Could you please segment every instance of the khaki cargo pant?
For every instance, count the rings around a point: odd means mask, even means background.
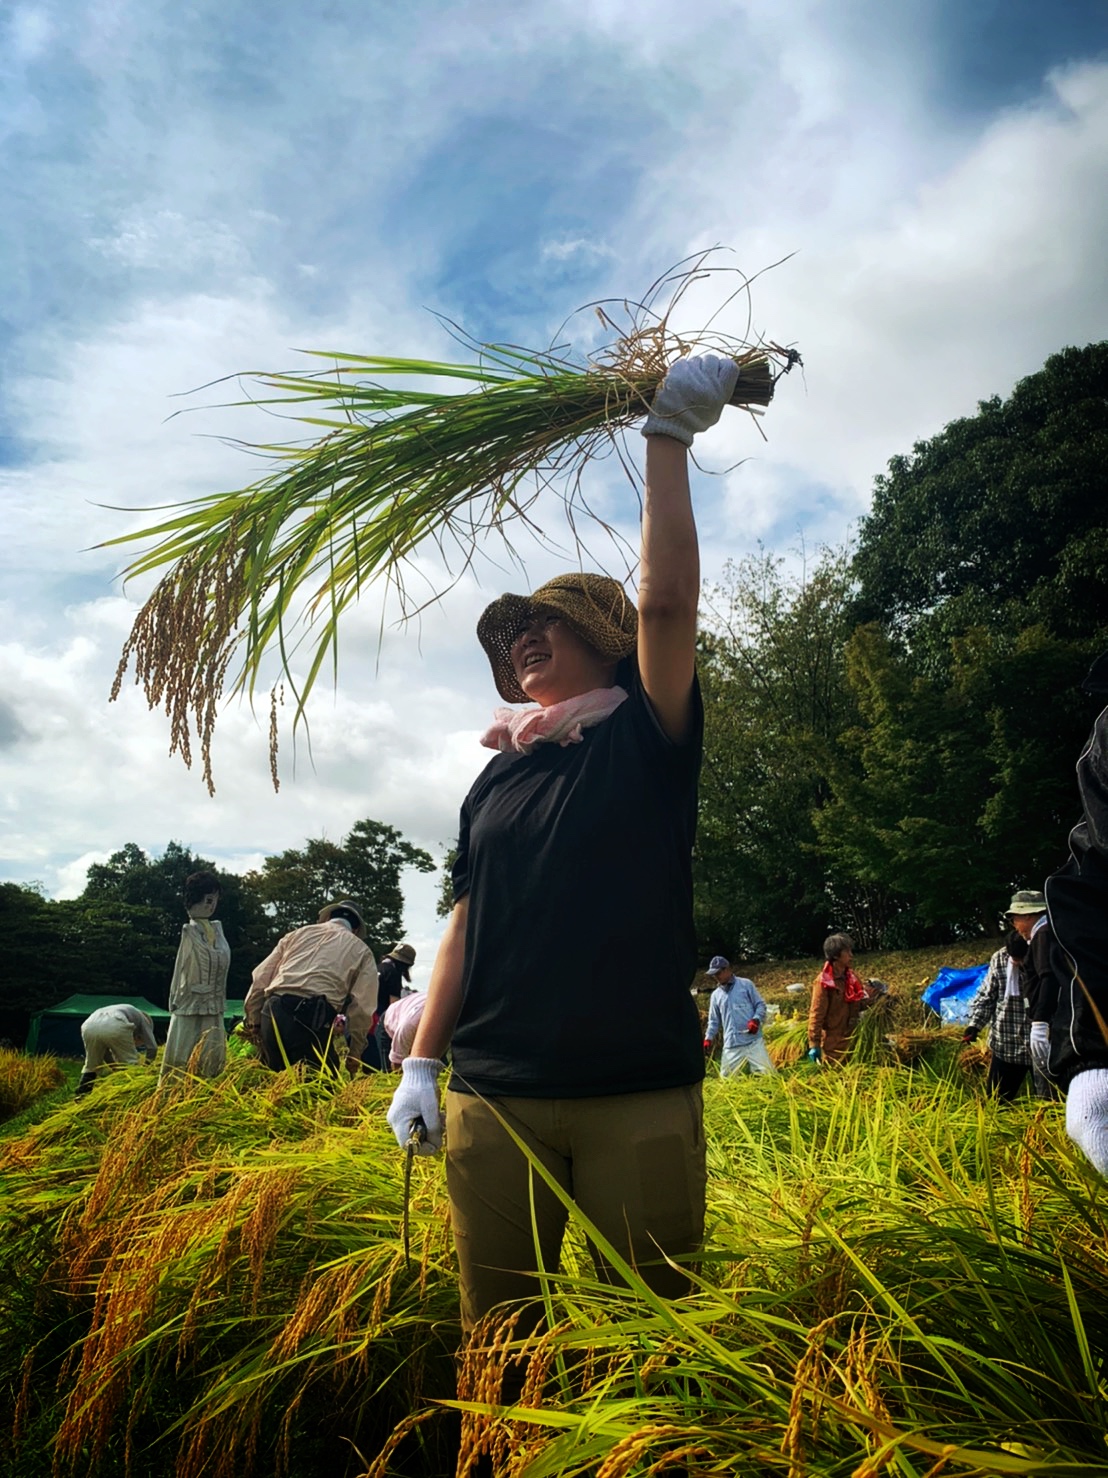
[[[556,1271],[567,1212],[509,1136],[496,1115],[501,1115],[595,1226],[658,1294],[672,1298],[688,1291],[687,1276],[659,1259],[695,1253],[703,1239],[706,1174],[700,1083],[670,1090],[579,1099],[480,1098],[453,1090],[446,1093],[446,1172],[461,1285],[462,1322],[467,1331],[491,1308],[506,1301],[530,1303],[542,1294],[536,1270]],[[599,1276],[619,1279],[596,1254]],[[542,1310],[536,1307],[524,1325],[537,1323]]]

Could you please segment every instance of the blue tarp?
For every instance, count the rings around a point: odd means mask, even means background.
[[[926,987],[922,994],[923,1003],[939,1015],[944,1024],[963,1024],[968,1020],[969,1008],[978,987],[986,974],[988,968],[987,964],[961,969],[944,967],[937,974],[935,980]]]

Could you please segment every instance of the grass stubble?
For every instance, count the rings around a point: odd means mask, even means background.
[[[800,1065],[773,1078],[706,1082],[710,1227],[693,1294],[672,1304],[654,1297],[629,1266],[616,1289],[595,1277],[580,1217],[572,1223],[562,1273],[544,1278],[548,1326],[524,1341],[493,1320],[462,1359],[455,1389],[456,1287],[440,1161],[417,1160],[413,1180],[413,1265],[406,1267],[400,1240],[402,1161],[383,1119],[389,1080],[372,1076],[333,1088],[235,1060],[223,1078],[157,1090],[145,1068],[118,1074],[5,1144],[0,1167],[2,1421],[10,1428],[12,1475],[124,1474],[203,1478],[273,1474],[423,1475],[475,1471],[481,1459],[497,1474],[595,1474],[607,1478],[667,1472],[932,1477],[941,1474],[1108,1473],[1104,1354],[1108,1344],[1105,1189],[1064,1138],[1060,1105],[997,1105],[981,1098],[980,1075],[963,1072],[957,1043],[944,1040],[909,1066],[868,1062],[829,1072]],[[508,1367],[521,1393],[512,1408],[497,1407]]]

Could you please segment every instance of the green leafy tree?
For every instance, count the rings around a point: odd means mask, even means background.
[[[1103,516],[1108,483],[1108,341],[1064,350],[1050,357],[1040,371],[1019,382],[1009,397],[981,402],[976,416],[953,421],[941,433],[889,462],[887,472],[876,479],[872,511],[862,522],[853,570],[859,582],[858,620],[879,622],[887,631],[908,641],[918,659],[944,670],[951,656],[950,640],[978,626],[997,632],[1037,625],[1063,639],[1085,641],[1093,632],[1108,633],[1108,523]]]
[[[271,921],[271,932],[280,934],[316,920],[321,906],[345,897],[352,900],[362,912],[370,946],[378,956],[392,947],[403,934],[403,894],[400,881],[403,868],[412,867],[421,872],[434,872],[435,862],[427,852],[408,843],[396,828],[367,818],[356,823],[341,843],[321,838],[309,839],[303,847],[265,858],[262,871],[248,874],[245,882],[265,907]]]
[[[880,943],[903,946],[993,929],[1001,903],[1015,886],[1040,887],[1047,874],[1065,859],[1065,837],[1078,809],[1072,766],[1087,725],[1086,704],[1076,689],[1086,661],[1082,645],[1051,638],[1038,626],[1005,637],[978,627],[953,644],[946,679],[923,671],[875,624],[857,628],[847,648],[846,672],[860,722],[842,735],[828,775],[832,797],[814,817],[816,831],[838,873],[862,885],[888,888],[893,906],[879,926]]]
[[[61,999],[59,984],[65,973],[64,955],[50,905],[37,889],[5,881],[0,884],[0,950],[3,954],[4,968],[0,975],[0,1033],[15,1040],[24,1037],[30,1014]]]
[[[703,592],[698,664],[705,701],[705,749],[694,872],[696,921],[702,950],[736,957],[815,951],[841,907],[832,891],[812,817],[830,796],[826,778],[837,733],[854,719],[843,668],[851,587],[845,557],[824,550],[812,571],[787,579],[780,559],[764,554],[727,567],[723,584]]]
[[[228,996],[241,999],[249,985],[252,969],[262,956],[270,928],[261,902],[243,878],[196,854],[172,839],[160,856],[151,856],[131,841],[112,855],[106,863],[91,864],[80,903],[93,915],[104,905],[117,905],[116,918],[122,921],[126,916],[118,912],[120,906],[148,911],[134,916],[139,934],[149,933],[161,945],[143,975],[142,993],[157,1004],[165,1005],[181,930],[186,919],[183,898],[185,880],[193,872],[210,871],[220,879],[221,893],[218,914],[231,949]],[[119,942],[120,961],[127,947],[122,936]]]
[[[1006,401],[996,397],[891,463],[876,483],[872,513],[863,521],[853,569],[859,583],[855,614],[864,623],[851,643],[846,669],[862,723],[844,737],[831,780],[836,799],[819,814],[817,829],[826,845],[833,832],[846,838],[837,860],[858,882],[880,879],[911,901],[898,922],[910,931],[994,924],[998,899],[1014,884],[1037,886],[1065,857],[1065,835],[1078,810],[1072,770],[1096,708],[1078,689],[1091,657],[1108,645],[1108,528],[1103,513],[1108,478],[1108,341],[1054,354],[1039,372],[1019,382]]]
[[[6,965],[0,976],[0,1033],[20,1041],[25,1036],[31,1015],[76,993],[111,996],[144,995],[157,1002],[160,987],[163,1002],[176,947],[166,945],[159,910],[109,899],[88,903],[81,900],[49,901],[36,890],[4,882],[0,887],[0,946]]]
[[[448,918],[453,911],[454,903],[452,880],[452,871],[458,855],[458,847],[456,843],[446,849],[440,868],[439,893],[436,903],[436,916],[440,918]]]

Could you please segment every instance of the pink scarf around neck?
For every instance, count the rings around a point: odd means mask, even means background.
[[[557,743],[562,746],[582,742],[582,730],[599,724],[627,699],[628,694],[622,687],[599,688],[547,707],[535,706],[520,710],[502,706],[494,710],[494,722],[479,741],[486,747],[503,752],[529,753],[540,742]]]

